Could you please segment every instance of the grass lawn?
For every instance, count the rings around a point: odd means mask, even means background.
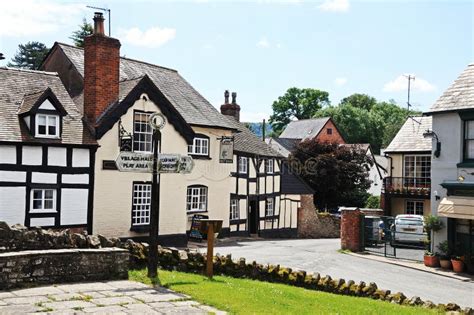
[[[233,314],[361,314],[435,314],[435,311],[411,307],[405,307],[385,302],[362,298],[338,295],[285,285],[258,281],[221,276],[215,276],[212,281],[203,276],[189,273],[164,271],[159,270],[159,280],[162,285],[175,291],[189,295],[198,302],[209,305]],[[129,271],[130,279],[152,285],[152,280],[146,277],[146,270]]]

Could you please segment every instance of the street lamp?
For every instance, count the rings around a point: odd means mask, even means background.
[[[440,155],[441,147],[441,144],[438,137],[436,133],[432,130],[427,129],[423,134],[423,137],[426,138],[434,138],[436,141],[436,148],[434,152],[434,155],[437,159]]]

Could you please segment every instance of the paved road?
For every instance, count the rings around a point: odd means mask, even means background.
[[[245,257],[249,262],[254,260],[260,263],[269,263],[281,265],[310,272],[318,272],[322,275],[329,275],[334,278],[343,278],[347,280],[351,279],[355,281],[375,282],[380,288],[389,289],[393,292],[400,291],[409,296],[419,296],[423,299],[427,299],[437,303],[444,303],[453,302],[463,306],[474,307],[474,281],[467,282],[404,267],[358,257],[337,252],[340,245],[339,239],[320,239],[318,240],[279,240],[247,241],[225,244],[218,244],[215,252],[222,254],[232,254],[233,258]]]
[[[227,314],[214,308],[192,301],[189,297],[161,287],[155,288],[136,282],[123,280],[125,281],[111,281],[55,285],[8,291],[0,291],[0,314],[23,314],[39,312],[51,314],[77,314],[81,313],[106,314]]]

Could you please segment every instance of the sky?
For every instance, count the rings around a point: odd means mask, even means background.
[[[426,111],[474,58],[474,0],[450,1],[393,0],[389,1],[324,0],[318,1],[291,0],[215,1],[211,0],[165,1],[88,1],[18,0],[2,2],[0,9],[0,50],[7,59],[0,62],[3,67],[15,54],[18,44],[30,41],[40,41],[51,47],[55,41],[72,43],[69,37],[85,17],[92,23],[94,9],[88,9],[87,5],[111,9],[112,36],[122,41],[121,55],[175,69],[218,109],[223,102],[225,89],[238,93],[237,100],[241,107],[241,121],[255,121],[268,118],[272,111],[272,103],[290,87],[320,89],[329,92],[331,104],[337,105],[341,99],[354,93],[366,93],[382,101],[394,100],[403,107],[407,105],[407,74],[416,75],[412,84],[411,103],[416,110]]]

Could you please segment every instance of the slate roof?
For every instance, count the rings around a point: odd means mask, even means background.
[[[432,139],[423,137],[423,134],[427,129],[432,130],[432,117],[428,117],[419,117],[407,118],[404,124],[384,152],[386,153],[407,152],[422,152],[431,151],[432,147]]]
[[[281,187],[280,192],[284,194],[314,194],[314,190],[306,183],[306,181],[299,176],[290,172],[286,163],[282,163]]]
[[[214,107],[200,94],[175,70],[132,59],[121,57],[120,62],[120,81],[124,82],[142,77],[147,74],[154,83],[189,124],[196,125],[226,128],[232,128],[226,119],[222,119],[222,114]],[[56,43],[73,64],[83,78],[84,72],[84,50],[80,48],[61,43]],[[82,95],[74,99],[82,109]]]
[[[301,140],[297,139],[277,138],[268,138],[264,141],[272,147],[272,149],[278,152],[282,155],[286,157],[288,157],[290,154],[296,147]]]
[[[25,142],[62,143],[73,144],[97,144],[82,122],[82,115],[70,97],[57,74],[48,72],[24,70],[10,68],[0,67],[0,141]],[[26,108],[30,106],[34,98],[38,98],[49,87],[68,114],[62,118],[63,124],[61,139],[56,139],[34,138],[21,118],[18,116],[20,112],[25,112]],[[25,109],[21,104],[26,102]]]
[[[29,112],[33,107],[39,98],[41,96],[45,93],[46,89],[42,91],[34,92],[30,94],[25,95],[23,99],[19,109],[18,112],[19,115]]]
[[[474,63],[468,64],[468,66],[453,83],[448,89],[444,91],[443,95],[436,101],[427,114],[448,111],[468,109],[474,109]]]
[[[283,156],[262,140],[256,135],[252,132],[242,123],[238,122],[233,118],[228,116],[222,115],[228,122],[233,128],[237,129],[238,132],[234,134],[234,151],[238,153],[243,153],[262,156],[279,158],[283,158]]]
[[[322,118],[306,119],[303,120],[291,121],[284,130],[279,137],[281,138],[296,139],[300,139],[304,140],[307,139],[311,139],[317,136],[326,123],[329,121],[330,117],[326,117]]]

